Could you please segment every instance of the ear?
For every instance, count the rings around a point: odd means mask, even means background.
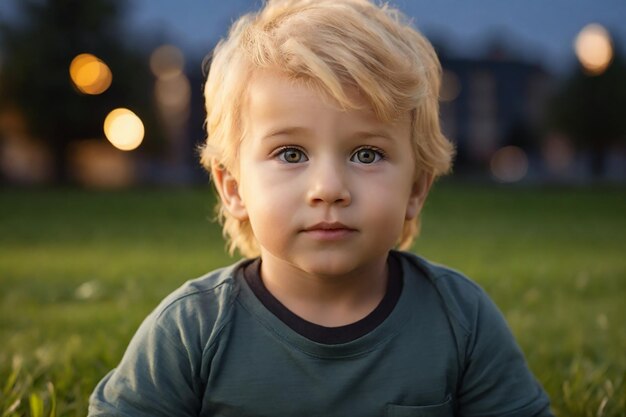
[[[433,175],[422,173],[417,180],[413,183],[406,211],[405,218],[407,220],[411,220],[417,217],[421,211],[429,191],[433,182]]]
[[[213,180],[223,205],[229,213],[237,219],[242,221],[248,219],[247,209],[243,200],[240,195],[237,180],[230,172],[220,165],[214,164],[211,171]]]

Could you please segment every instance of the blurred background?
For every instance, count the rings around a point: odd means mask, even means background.
[[[18,186],[69,184],[100,188],[113,188],[139,184],[196,184],[208,181],[197,161],[196,148],[204,140],[202,86],[205,75],[203,63],[235,17],[258,8],[261,0],[211,1],[121,0],[0,0],[0,182]],[[508,2],[485,0],[478,2],[396,0],[395,5],[405,12],[436,46],[444,69],[441,102],[443,129],[458,148],[454,177],[506,183],[554,183],[581,184],[603,182],[626,184],[626,3],[621,0],[592,1]]]
[[[138,325],[161,300],[186,280],[234,262],[226,252],[220,225],[209,221],[215,201],[206,173],[200,168],[196,148],[205,139],[202,88],[211,51],[237,16],[259,8],[262,0],[0,0],[0,416],[84,416],[95,384],[118,363]],[[397,0],[390,2],[410,16],[436,47],[444,69],[441,108],[442,128],[458,149],[453,175],[435,186],[424,207],[422,231],[412,250],[429,259],[463,271],[485,289],[502,310],[534,373],[550,395],[556,416],[623,417],[626,406],[626,215],[626,0]]]

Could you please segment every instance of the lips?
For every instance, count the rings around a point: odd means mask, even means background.
[[[336,231],[341,230],[352,231],[356,230],[339,222],[321,222],[309,227],[303,230],[306,232],[313,231]]]
[[[356,232],[356,230],[339,222],[321,222],[304,229],[303,232],[308,236],[316,240],[325,241],[336,241],[346,239]]]

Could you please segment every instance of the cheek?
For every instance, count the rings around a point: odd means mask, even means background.
[[[412,183],[410,175],[403,170],[397,169],[383,175],[372,177],[359,182],[360,186],[360,193],[365,197],[370,200],[371,204],[391,208],[405,205],[411,194]]]
[[[248,181],[242,182],[242,198],[246,207],[248,216],[255,235],[274,233],[279,232],[284,224],[292,217],[294,208],[288,191],[290,187],[283,184],[279,181],[271,181],[271,178],[264,176],[259,175],[255,176],[250,176]]]
[[[249,170],[240,183],[240,187],[242,192],[242,196],[247,207],[262,210],[269,205],[269,209],[274,208],[280,209],[280,203],[288,198],[289,194],[293,192],[293,186],[286,184],[284,180],[258,170]]]
[[[374,184],[371,182],[363,188],[361,196],[363,204],[363,210],[367,213],[368,221],[381,225],[380,230],[388,229],[393,233],[401,231],[403,225],[405,220],[410,200],[410,185],[399,182],[384,181],[379,183]]]

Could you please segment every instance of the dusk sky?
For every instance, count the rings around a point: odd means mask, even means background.
[[[622,53],[626,53],[626,1],[622,0],[395,0],[389,1],[415,20],[415,25],[429,36],[456,53],[466,55],[478,53],[485,48],[486,39],[497,37],[515,46],[519,53],[531,59],[544,62],[552,70],[562,70],[571,66],[575,59],[572,44],[577,33],[588,23],[600,23],[609,29],[615,37]],[[138,30],[159,28],[165,30],[182,44],[200,50],[208,43],[222,36],[229,23],[244,11],[257,9],[262,0],[231,0],[227,1],[207,0],[133,0],[130,19]]]
[[[551,70],[562,71],[574,65],[575,59],[572,46],[575,36],[586,24],[594,22],[604,25],[612,33],[622,54],[626,54],[626,1],[622,0],[392,0],[391,3],[413,18],[416,26],[432,39],[454,53],[467,56],[476,55],[485,49],[489,39],[496,38],[512,46],[515,52],[531,60],[543,62]],[[127,25],[133,34],[159,34],[171,42],[197,54],[209,52],[210,48],[225,32],[230,23],[243,12],[258,9],[263,0],[129,0],[129,12]],[[14,14],[14,0],[0,0],[0,15],[11,18]]]

